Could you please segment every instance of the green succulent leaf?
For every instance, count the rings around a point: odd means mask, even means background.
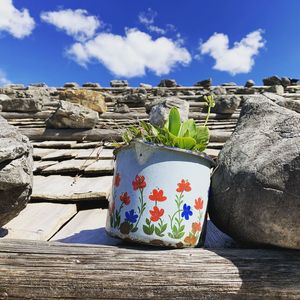
[[[193,119],[189,119],[181,124],[180,129],[178,135],[180,137],[194,137],[196,133],[196,128],[197,128],[194,120]]]
[[[170,133],[176,136],[177,136],[181,126],[180,115],[178,110],[176,107],[172,107],[169,113],[168,123],[168,129]]]
[[[194,138],[190,137],[176,137],[174,141],[175,142],[175,146],[178,147],[182,149],[186,149],[191,150],[196,144],[196,140]]]

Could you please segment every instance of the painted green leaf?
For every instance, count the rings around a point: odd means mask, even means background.
[[[161,226],[161,232],[164,232],[167,228],[167,223]]]
[[[179,111],[178,110],[176,107],[172,107],[169,113],[169,118],[168,120],[169,124],[169,128],[168,128],[170,133],[176,136],[177,136],[180,129],[181,124]]]
[[[186,232],[181,232],[177,235],[178,237],[177,238],[179,239],[183,237],[185,233]]]

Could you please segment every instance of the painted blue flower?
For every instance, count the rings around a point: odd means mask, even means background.
[[[191,210],[191,206],[190,206],[186,204],[184,204],[182,214],[181,212],[181,216],[185,218],[187,220],[189,220],[189,217],[193,215],[193,212]]]
[[[134,223],[137,222],[138,215],[134,212],[134,209],[130,209],[132,210],[125,212],[125,217],[126,217],[125,221],[130,223]]]

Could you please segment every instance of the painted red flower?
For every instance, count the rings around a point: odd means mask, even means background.
[[[178,186],[176,190],[178,192],[185,192],[183,191],[187,192],[191,191],[191,187],[189,182],[183,179],[182,179],[180,183],[177,184]]]
[[[164,191],[161,189],[153,189],[152,192],[153,193],[149,195],[149,199],[153,201],[155,201],[162,202],[166,200],[167,198],[168,197],[164,196]]]
[[[199,222],[195,222],[193,223],[192,224],[192,231],[194,234],[201,231],[201,223]]]
[[[202,198],[201,200],[200,196],[197,200],[196,198],[195,201],[194,208],[197,210],[201,210],[203,207],[203,202],[204,202]]]
[[[159,220],[163,215],[164,213],[164,209],[160,209],[156,206],[154,206],[153,209],[154,210],[150,210],[151,218],[150,216],[151,221],[155,222]]]
[[[125,193],[123,193],[120,195],[120,199],[125,205],[129,205],[130,201],[130,197],[126,191]]]
[[[141,175],[136,175],[135,179],[132,183],[133,188],[135,191],[139,189],[143,189],[147,186],[146,185],[145,177]]]
[[[120,175],[119,174],[118,172],[115,176],[114,181],[114,185],[115,187],[119,187],[121,179]]]

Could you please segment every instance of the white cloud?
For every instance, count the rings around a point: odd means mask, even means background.
[[[90,16],[86,10],[80,9],[73,10],[69,9],[64,10],[44,12],[40,14],[42,20],[55,26],[59,29],[65,31],[69,35],[73,37],[79,41],[84,41],[94,36],[96,31],[100,26],[100,22],[96,16]]]
[[[136,29],[128,29],[125,36],[115,35],[111,33],[100,33],[95,38],[84,43],[76,43],[71,46],[68,51],[68,55],[72,57],[76,62],[83,66],[94,60],[103,64],[114,74],[118,76],[132,77],[144,75],[147,69],[152,71],[157,75],[168,74],[177,64],[188,65],[191,60],[191,56],[187,49],[172,40],[165,37],[160,37],[155,40],[149,35]]]
[[[159,27],[153,24],[157,15],[157,12],[154,11],[150,8],[148,8],[147,11],[142,12],[138,15],[139,21],[141,24],[145,25],[146,29],[150,32],[154,32],[158,34],[162,35],[166,34],[167,30]],[[173,25],[169,24],[167,25],[171,25],[171,26]]]
[[[0,69],[0,86],[3,86],[11,83],[11,81],[7,79],[5,72]]]
[[[214,69],[222,71],[226,71],[234,75],[240,73],[249,73],[254,65],[254,56],[258,54],[260,49],[266,44],[262,37],[262,33],[263,31],[259,29],[250,33],[239,42],[235,42],[233,47],[229,49],[229,41],[228,36],[222,33],[215,33],[204,43],[200,45],[199,49],[201,52],[201,54],[208,54],[215,59],[215,64],[213,67]]]
[[[35,26],[34,19],[30,15],[28,10],[26,9],[19,10],[14,7],[12,0],[0,0],[0,31],[5,31],[9,33],[15,37],[21,39],[31,34]]]

